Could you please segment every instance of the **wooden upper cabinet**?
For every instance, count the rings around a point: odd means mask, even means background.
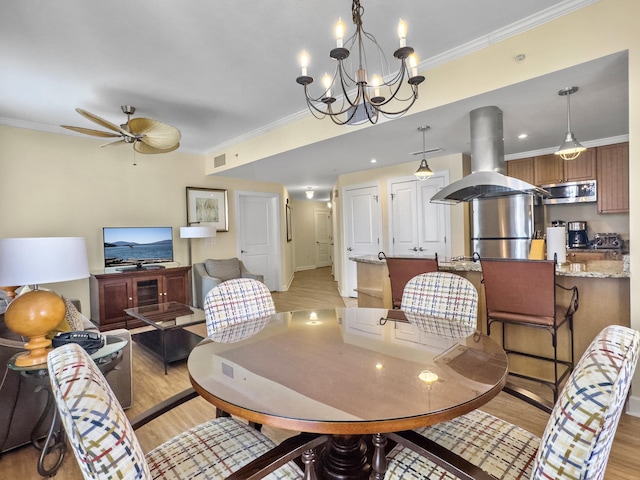
[[[540,185],[560,183],[564,181],[564,160],[554,154],[549,154],[547,155],[534,157],[534,184],[540,186]]]
[[[624,143],[597,147],[597,201],[598,213],[625,213],[629,211],[629,148],[628,141]]]
[[[506,175],[512,177],[517,178],[524,181],[529,183],[534,184],[534,158],[525,158],[516,160],[512,160],[505,162],[506,166]]]
[[[564,161],[564,177],[567,182],[571,181],[592,180],[597,178],[596,171],[596,164],[597,148],[590,148],[583,152],[582,152],[578,158],[574,160]]]
[[[585,151],[576,160],[565,160],[554,154],[534,157],[534,183],[539,186],[549,184],[596,179],[596,148],[590,148]]]

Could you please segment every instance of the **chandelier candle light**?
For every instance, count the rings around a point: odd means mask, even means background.
[[[377,74],[368,77],[364,39],[372,42],[380,58],[380,74],[384,75],[388,68],[384,55],[374,36],[364,30],[362,23],[362,15],[364,11],[359,0],[352,0],[352,18],[357,31],[344,42],[345,25],[340,18],[336,26],[336,47],[330,51],[330,57],[338,62],[333,77],[326,73],[321,80],[325,91],[317,98],[310,95],[308,86],[315,80],[308,75],[309,55],[304,50],[300,56],[301,76],[296,78],[297,83],[303,86],[308,107],[313,115],[320,119],[328,116],[338,125],[361,123],[367,120],[373,124],[377,123],[380,114],[386,117],[401,116],[409,110],[418,97],[418,85],[426,79],[417,74],[417,59],[413,48],[406,45],[407,25],[402,19],[399,23],[398,32],[400,47],[394,53],[394,57],[400,60],[400,70],[393,76],[388,71],[385,80]],[[357,69],[355,74],[348,72],[345,66],[345,61],[355,49],[357,56]],[[399,97],[405,80],[410,90],[405,98]],[[339,95],[342,100],[338,108],[335,104],[337,99],[335,95]],[[388,98],[384,95],[388,91]]]

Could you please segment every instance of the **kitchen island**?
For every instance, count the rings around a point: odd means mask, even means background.
[[[565,287],[577,286],[579,291],[579,308],[574,317],[574,338],[575,360],[577,361],[593,339],[605,326],[615,324],[630,327],[630,290],[629,271],[624,268],[625,264],[622,260],[594,260],[580,263],[569,263],[559,266],[556,271],[556,282]],[[357,282],[358,306],[392,308],[390,283],[386,263],[375,256],[362,256],[349,259],[357,263]],[[550,335],[547,331],[517,326],[507,326],[507,344],[513,348],[547,356],[552,356]],[[458,274],[471,281],[479,292],[478,329],[486,334],[486,310],[480,262],[459,261],[443,259],[439,261],[439,270]],[[551,371],[547,366],[523,357],[511,356],[510,361],[514,371],[524,371],[537,376],[550,377]],[[568,330],[564,326],[560,331],[558,345],[560,358],[569,358],[569,343]],[[491,332],[491,337],[501,343],[502,329],[496,325]],[[558,302],[568,301],[568,297],[563,297],[565,291],[557,288]]]

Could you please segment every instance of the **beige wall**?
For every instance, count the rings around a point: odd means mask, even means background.
[[[0,203],[2,210],[0,237],[61,236],[80,236],[86,239],[90,268],[93,272],[103,269],[102,230],[103,226],[172,226],[174,230],[174,257],[177,264],[188,265],[188,240],[179,239],[179,227],[186,225],[186,186],[227,189],[229,204],[229,232],[219,232],[213,246],[201,239],[193,240],[193,262],[208,258],[224,258],[236,256],[235,191],[273,192],[280,195],[282,202],[281,214],[284,219],[284,203],[288,194],[281,185],[205,176],[203,157],[176,152],[160,155],[136,155],[137,166],[133,166],[133,150],[129,147],[98,148],[102,140],[67,135],[37,132],[25,129],[0,126]],[[51,286],[59,293],[81,299],[85,312],[89,309],[88,279]],[[290,278],[293,272],[292,247],[284,242],[282,253],[283,282]],[[281,222],[283,239],[285,222]]]

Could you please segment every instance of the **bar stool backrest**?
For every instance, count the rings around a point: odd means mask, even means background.
[[[490,316],[492,312],[506,312],[532,316],[555,318],[555,262],[543,260],[481,259],[481,266],[486,299],[486,307]]]

